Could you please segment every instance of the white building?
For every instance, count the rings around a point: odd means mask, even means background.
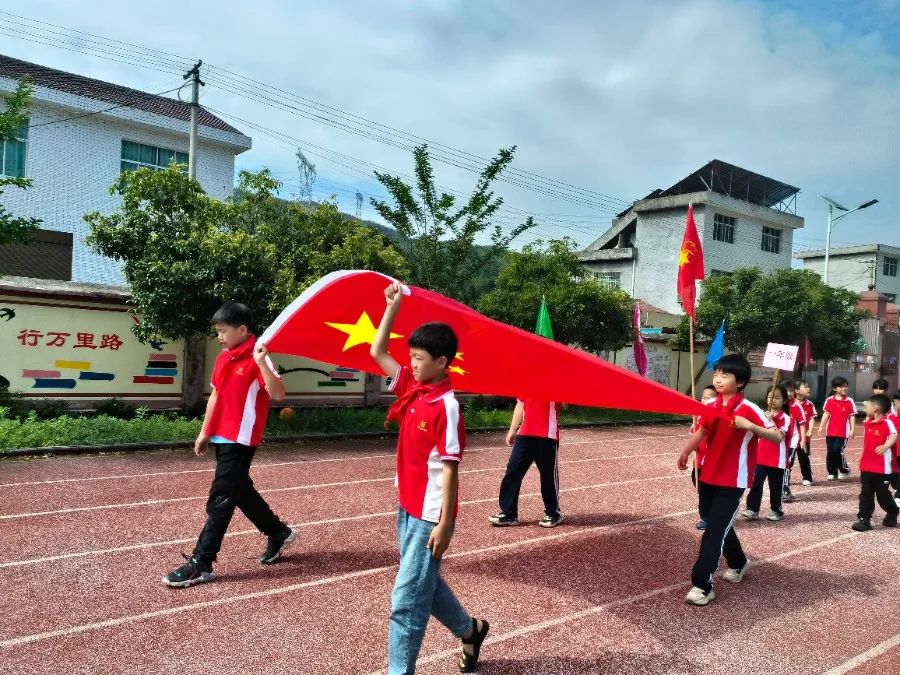
[[[188,162],[190,106],[178,100],[40,66],[0,55],[0,92],[13,91],[22,77],[28,76],[34,86],[27,128],[23,129],[18,143],[4,144],[0,173],[33,179],[33,186],[25,191],[8,187],[2,196],[2,204],[14,215],[42,218],[42,228],[33,247],[5,247],[0,254],[0,274],[40,276],[39,256],[60,250],[71,235],[71,281],[118,284],[124,283],[117,262],[92,253],[83,243],[89,229],[82,216],[91,211],[110,213],[119,208],[120,196],[109,191],[123,170],[139,167],[164,168],[173,161]],[[201,107],[199,117],[197,179],[209,195],[223,199],[233,192],[235,156],[251,148],[251,139]]]
[[[831,248],[829,255],[829,285],[861,293],[871,288],[888,297],[891,302],[895,302],[900,294],[900,276],[897,271],[900,266],[900,248],[878,244]],[[824,249],[801,251],[794,256],[803,261],[803,267],[824,276]]]
[[[758,267],[767,272],[790,267],[794,230],[803,227],[805,221],[794,213],[797,188],[718,160],[714,160],[666,190],[656,190],[620,214],[604,234],[579,254],[580,261],[599,278],[619,286],[633,296],[672,314],[681,313],[676,291],[678,258],[685,229],[688,204],[693,204],[695,221],[703,246],[706,276],[731,272],[742,267]]]

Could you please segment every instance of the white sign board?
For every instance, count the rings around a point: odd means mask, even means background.
[[[786,345],[775,343],[768,343],[763,361],[763,367],[792,371],[796,362],[799,346]]]

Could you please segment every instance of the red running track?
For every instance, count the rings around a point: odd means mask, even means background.
[[[0,461],[0,603],[0,669],[4,673],[374,673],[384,669],[389,597],[395,570],[393,457],[390,439],[267,447],[261,450],[251,475],[278,513],[300,529],[299,541],[277,565],[265,568],[254,560],[265,541],[237,514],[222,550],[216,582],[186,590],[165,589],[159,580],[192,545],[201,522],[213,462],[184,452]],[[494,625],[478,672],[518,674],[637,673],[880,673],[900,671],[900,623],[896,620],[900,585],[900,529],[853,533],[858,481],[796,486],[800,501],[786,506],[787,518],[782,523],[738,523],[742,543],[757,565],[739,587],[717,582],[718,599],[708,608],[687,607],[682,602],[697,547],[695,500],[689,480],[673,467],[684,436],[679,427],[660,427],[566,431],[561,450],[560,478],[566,524],[549,532],[533,525],[541,511],[536,472],[528,474],[520,511],[530,524],[501,531],[487,526],[507,454],[500,435],[473,435],[462,468],[460,521],[443,571],[469,610]],[[439,624],[430,625],[420,659],[420,673],[454,673],[456,643]],[[822,441],[813,450],[819,479],[824,478]],[[849,450],[851,464],[858,457],[858,441]]]

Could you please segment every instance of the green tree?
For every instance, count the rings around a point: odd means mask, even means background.
[[[414,149],[415,189],[399,177],[379,172],[374,173],[391,195],[394,205],[372,198],[371,203],[378,212],[401,236],[398,240],[401,250],[410,266],[409,282],[443,294],[470,305],[474,305],[484,287],[479,273],[502,256],[517,237],[536,225],[531,217],[507,233],[493,219],[504,200],[494,195],[490,188],[492,183],[512,161],[516,147],[501,149],[497,155],[479,175],[474,191],[464,205],[458,206],[455,196],[440,191],[436,185],[427,147],[423,145]],[[488,231],[490,242],[486,245],[476,245],[476,238]]]
[[[717,275],[702,282],[702,292],[697,308],[697,334],[709,337],[714,335],[722,320],[726,320],[726,348],[744,354],[764,348],[768,343],[799,344],[809,337],[813,353],[818,359],[849,358],[859,334],[858,322],[865,314],[857,308],[858,295],[850,291],[826,286],[817,274],[809,270],[783,269],[766,275],[759,268],[742,268],[729,275]],[[679,328],[678,341],[687,346],[687,319],[685,315]]]
[[[280,184],[265,170],[257,174],[241,172],[235,197],[222,202],[206,195],[199,184],[173,166],[163,171],[139,170],[128,174],[119,210],[111,215],[92,213],[84,217],[91,227],[88,243],[98,252],[123,262],[123,273],[131,291],[130,302],[143,319],[133,328],[138,339],[184,339],[186,344],[182,394],[184,409],[195,413],[202,406],[205,350],[210,317],[224,301],[241,301],[253,309],[257,331],[265,326],[312,281],[326,273],[353,265],[402,276],[406,271],[402,257],[379,234],[344,217],[333,204],[319,204],[311,210],[276,198]],[[117,192],[122,186],[117,182],[110,191]]]
[[[26,79],[22,79],[12,93],[2,95],[6,107],[0,114],[0,153],[5,143],[18,145],[22,129],[28,124],[27,111],[33,88]],[[14,216],[0,203],[0,244],[29,243],[33,233],[42,222],[39,218]],[[26,190],[33,184],[31,180],[24,177],[2,176],[0,180],[0,188],[10,186]],[[0,189],[0,196],[5,192]]]
[[[477,308],[489,317],[533,332],[541,298],[546,297],[549,308],[556,340],[592,352],[620,349],[631,341],[633,301],[627,294],[619,289],[609,287],[596,280],[579,262],[574,252],[574,242],[567,239],[530,243],[520,252],[509,252],[506,266],[500,271],[495,288],[480,299]]]

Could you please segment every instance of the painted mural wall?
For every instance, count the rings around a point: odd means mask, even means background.
[[[180,398],[184,346],[181,341],[141,343],[130,330],[139,318],[130,313],[123,301],[0,291],[0,384],[29,397],[68,399],[74,405],[89,405],[94,401],[116,397],[160,407],[177,406]],[[366,373],[295,357],[273,355],[273,360],[283,376],[289,399],[301,403],[362,404],[366,382]],[[214,361],[221,349],[212,337],[208,342],[206,367],[208,384]]]

